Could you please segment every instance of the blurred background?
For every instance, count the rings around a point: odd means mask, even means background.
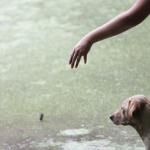
[[[88,62],[85,66],[81,61],[79,68],[71,71],[68,61],[71,51],[74,46],[84,35],[130,7],[134,2],[134,0],[123,1],[119,0],[114,1],[110,0],[82,0],[78,1],[74,0],[0,0],[0,11],[0,150],[86,150],[135,150],[144,150],[143,144],[139,136],[132,127],[115,126],[109,119],[110,114],[118,108],[124,99],[136,94],[143,94],[150,97],[150,55],[149,44],[150,34],[147,33],[150,31],[150,22],[149,18],[141,24],[133,29],[118,36],[96,43],[92,48],[88,56]],[[41,113],[45,114],[42,123],[39,119]]]

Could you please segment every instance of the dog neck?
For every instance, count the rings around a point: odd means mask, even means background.
[[[150,137],[144,137],[142,140],[143,140],[146,150],[150,150]],[[148,135],[150,136],[150,134]]]
[[[137,128],[136,126],[136,129],[140,136],[145,146],[146,150],[150,150],[150,129],[142,127],[143,126],[141,126]],[[149,127],[150,127],[150,126],[149,125]]]
[[[141,121],[137,123],[133,125],[132,125],[136,130],[139,134],[141,138],[142,139],[144,144],[146,148],[146,150],[150,150],[150,115],[147,115],[143,116],[144,117],[140,120]]]

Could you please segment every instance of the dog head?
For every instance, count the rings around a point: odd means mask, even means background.
[[[133,125],[133,126],[140,123],[142,120],[142,119],[146,117],[145,115],[146,113],[144,112],[146,112],[150,114],[150,110],[149,105],[150,107],[150,102],[145,96],[141,95],[135,95],[137,96],[133,96],[125,100],[120,108],[110,116],[110,118],[113,122],[114,124],[119,125]]]

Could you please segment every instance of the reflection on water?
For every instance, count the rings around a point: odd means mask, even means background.
[[[82,128],[80,129],[72,129],[70,130],[68,129],[60,132],[60,135],[68,136],[72,136],[85,135],[90,133],[90,131],[86,129]]]
[[[82,0],[78,1],[72,0],[15,0],[11,1],[7,0],[1,0],[0,5],[0,82],[0,149],[11,150],[19,150],[23,149],[30,150],[46,149],[57,150],[68,150],[73,149],[80,150],[84,149],[97,150],[106,150],[120,149],[124,150],[131,149],[143,149],[143,145],[138,135],[132,128],[116,127],[109,121],[108,116],[119,106],[123,99],[135,94],[143,94],[150,97],[150,83],[150,67],[149,43],[150,35],[146,33],[150,28],[148,19],[140,26],[116,38],[109,39],[93,46],[86,65],[81,64],[78,70],[71,70],[67,64],[69,53],[74,44],[85,34],[89,31],[103,23],[122,11],[127,9],[134,1],[119,1],[114,2],[109,0]],[[44,115],[44,122],[39,122],[39,116],[42,112]]]
[[[49,135],[39,140],[35,140],[28,138],[27,138],[22,141],[15,144],[10,145],[5,143],[6,144],[2,144],[7,148],[14,149],[26,149],[26,148],[30,149],[34,149],[57,150],[85,150],[83,149],[92,150],[110,150],[123,149],[130,150],[134,149],[139,150],[144,150],[144,149],[140,144],[139,146],[139,141],[135,140],[129,142],[123,143],[116,143],[113,140],[115,137],[117,142],[117,138],[110,134],[108,135],[103,135],[99,132],[104,129],[100,127],[96,127],[98,128],[89,129],[85,128],[71,129],[61,131],[54,136]],[[118,136],[123,136],[128,141],[132,139],[128,139],[127,134],[124,130],[122,133],[118,133],[117,132]],[[87,132],[90,134],[85,134],[85,131]]]

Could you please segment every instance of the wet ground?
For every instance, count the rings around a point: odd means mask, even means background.
[[[82,124],[80,128],[67,129],[54,131],[50,131],[48,125],[47,126],[47,133],[45,132],[46,126],[41,124],[41,128],[35,130],[35,128],[29,129],[26,128],[26,130],[19,128],[15,129],[13,128],[15,131],[15,135],[13,130],[13,135],[9,135],[9,139],[8,136],[6,141],[3,139],[4,140],[1,146],[1,149],[6,149],[17,150],[15,149],[24,150],[26,149],[31,150],[83,150],[85,149],[90,150],[117,150],[121,149],[132,150],[134,149],[139,150],[144,150],[143,144],[139,138],[135,138],[139,135],[134,134],[130,134],[135,131],[131,131],[121,130],[120,131],[116,128],[112,126],[106,129],[105,128],[104,126],[99,126],[88,128],[90,127],[85,126],[85,124]]]
[[[126,33],[110,39],[98,43],[93,46],[88,58],[88,62],[86,65],[80,64],[78,70],[71,70],[68,64],[68,60],[70,51],[79,39],[88,32],[130,7],[134,1],[122,1],[98,0],[94,1],[90,0],[82,0],[78,1],[72,0],[15,0],[11,1],[7,0],[0,0],[0,11],[0,150],[81,150],[85,149],[90,150],[128,150],[144,150],[141,140],[135,130],[130,127],[116,126],[109,120],[109,116],[122,102],[126,98],[135,94],[143,94],[150,97],[150,55],[149,44],[150,34],[147,33],[150,29],[149,22],[149,18],[142,24]],[[45,115],[42,122],[39,120],[41,112]]]

